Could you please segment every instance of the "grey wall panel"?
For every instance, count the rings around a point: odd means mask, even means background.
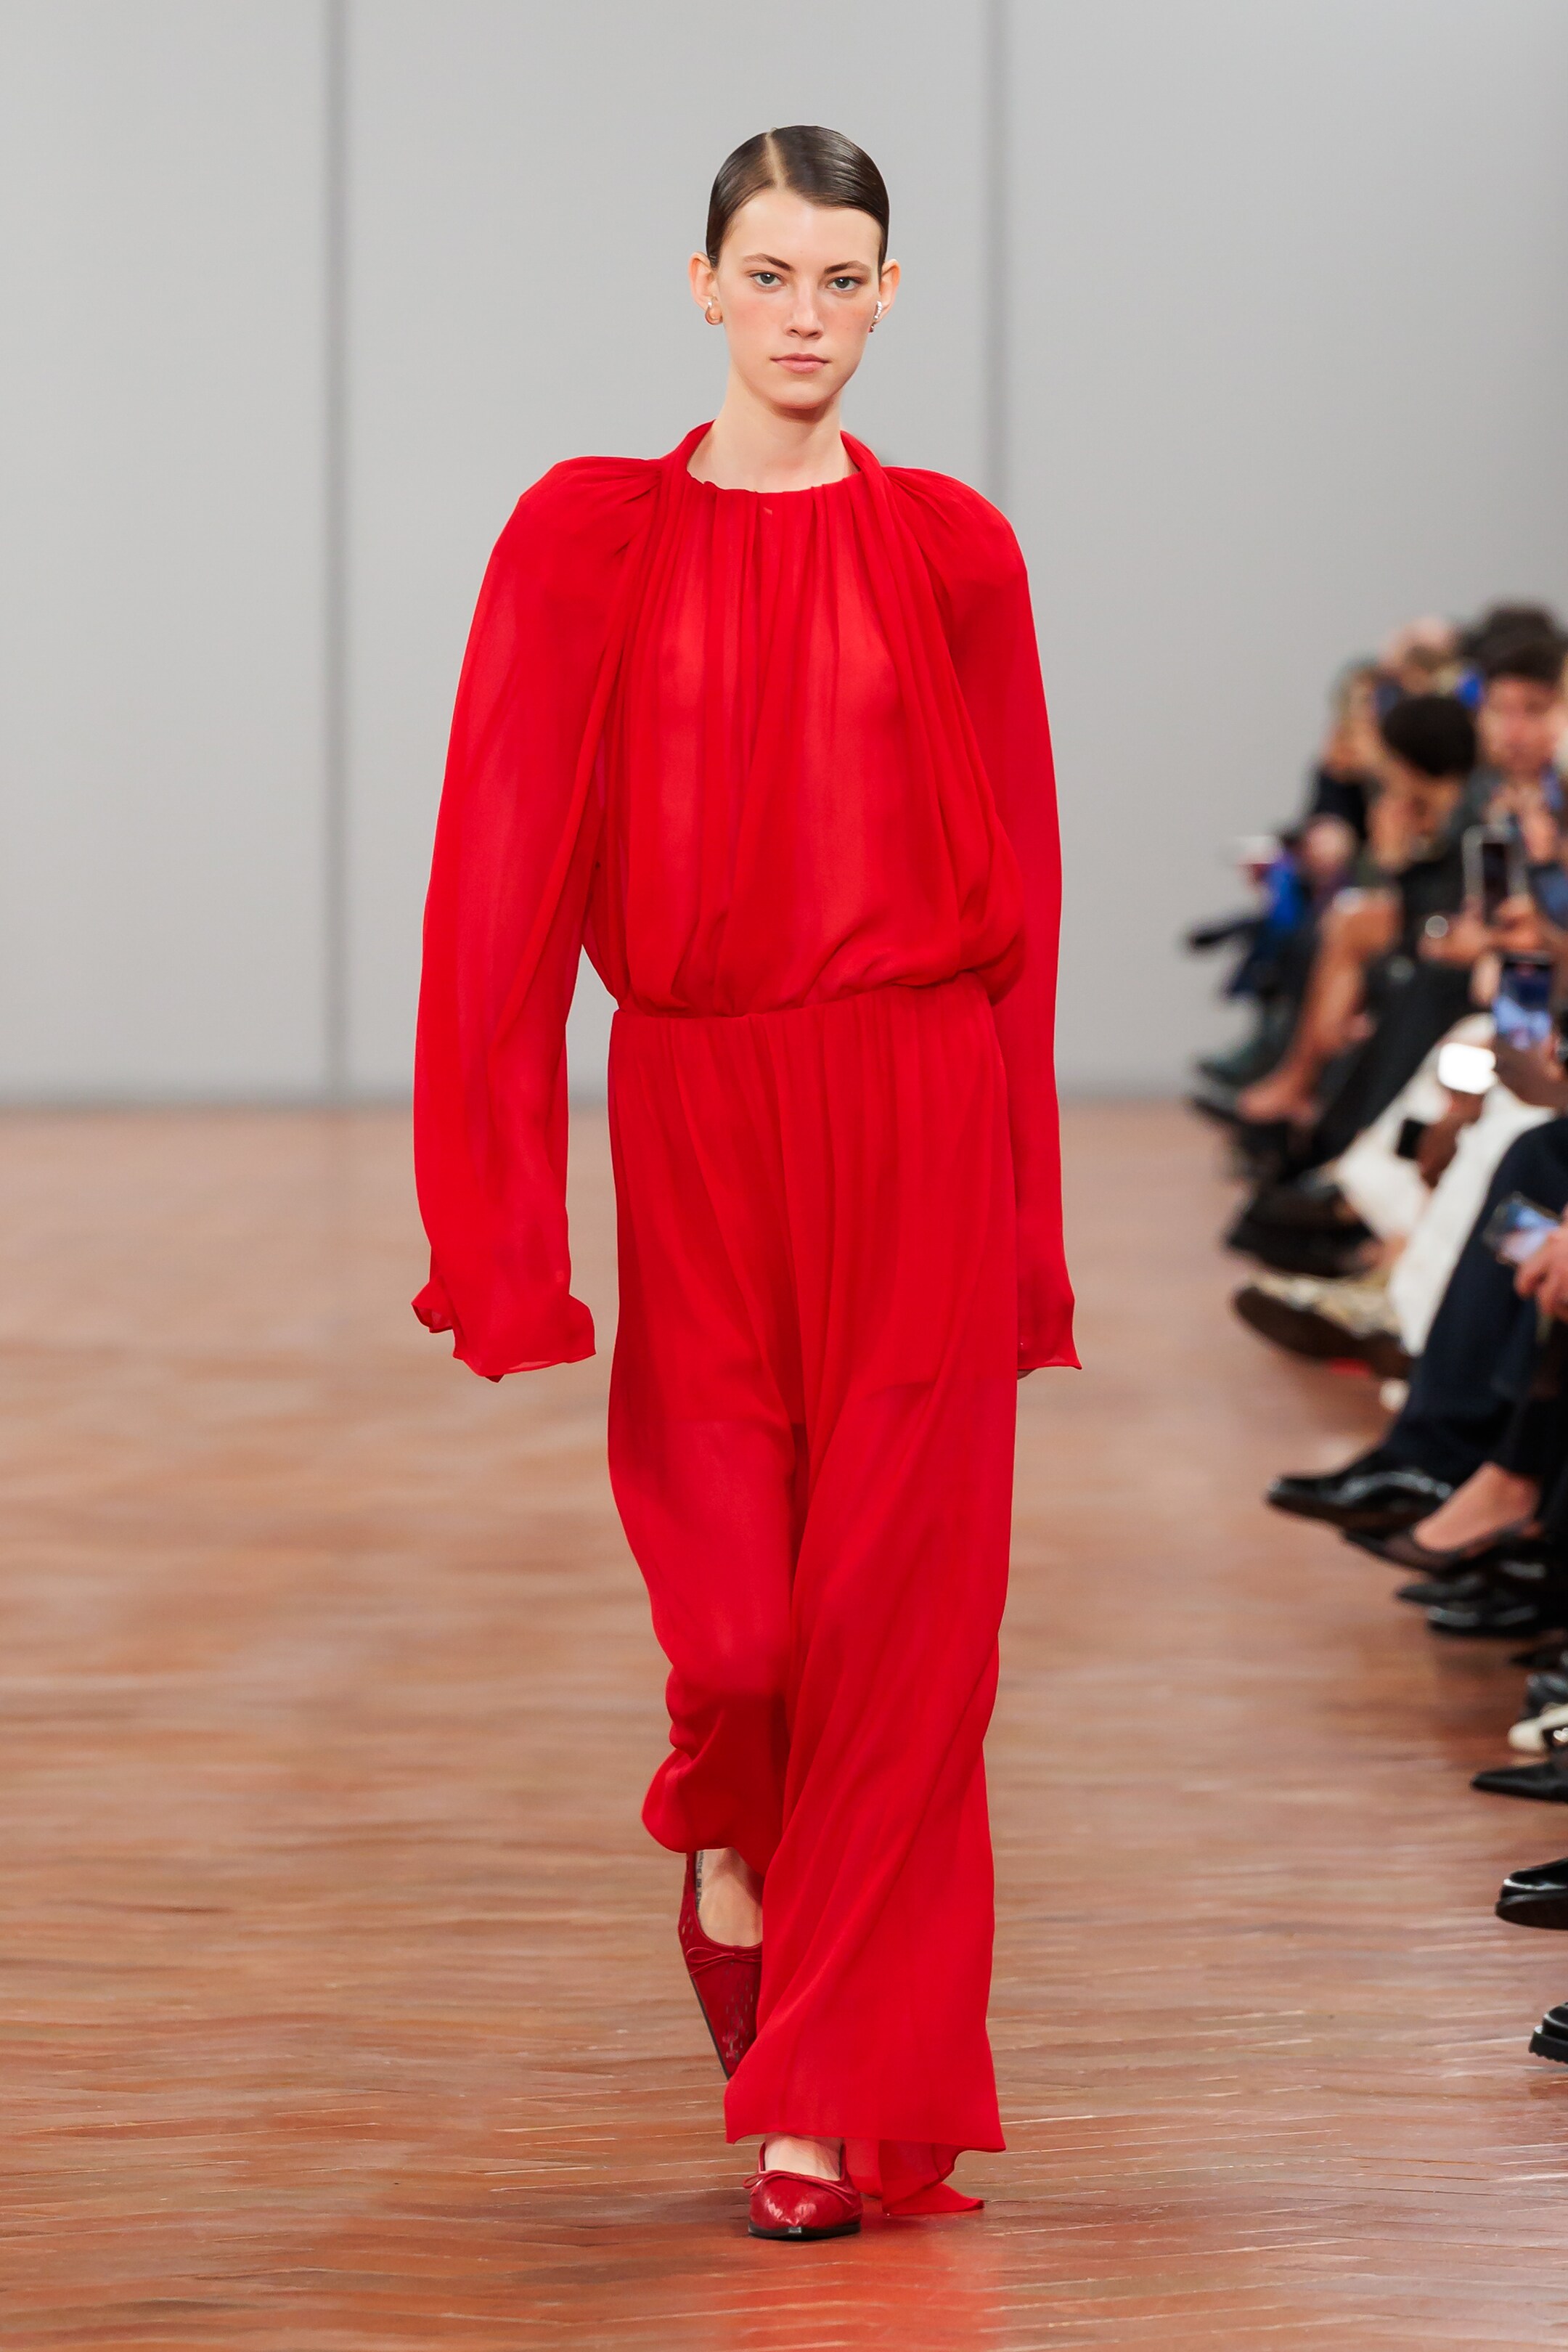
[[[853,0],[777,12],[692,0],[652,9],[625,0],[348,0],[346,954],[350,1080],[364,1092],[406,1085],[422,893],[451,692],[484,555],[519,490],[561,454],[589,447],[657,451],[719,399],[723,345],[687,305],[682,272],[716,161],[769,119],[837,121],[888,168],[907,291],[853,395],[850,420],[889,456],[1004,479],[1031,560],[1062,766],[1068,871],[1062,1064],[1069,1083],[1162,1086],[1214,1020],[1208,971],[1175,958],[1180,925],[1230,898],[1223,843],[1289,808],[1335,663],[1418,608],[1464,610],[1496,593],[1568,595],[1568,189],[1556,109],[1568,54],[1561,0],[1321,0],[1290,10],[1244,0]],[[5,0],[0,17],[0,1093],[200,1094],[308,1090],[324,1082],[329,992],[324,956],[324,37],[327,0]],[[999,23],[1010,166],[994,183],[984,114]],[[603,1051],[603,1004],[585,991],[574,1024],[574,1067],[591,1082]]]
[[[320,8],[310,0],[12,0],[0,15],[0,347],[5,425],[0,447],[0,1087],[13,1094],[222,1094],[311,1088],[321,1080],[320,721]]]
[[[773,121],[822,120],[844,128],[875,152],[889,181],[907,289],[851,394],[850,422],[889,456],[974,476],[981,463],[984,262],[981,163],[981,28],[977,6],[809,0],[788,12],[689,0],[675,8],[600,0],[570,10],[504,0],[360,0],[351,12],[350,234],[352,1071],[362,1088],[402,1088],[409,1067],[421,903],[450,704],[467,623],[489,548],[520,491],[558,457],[589,449],[657,453],[719,403],[723,344],[691,308],[683,277],[718,162],[742,137]],[[574,1076],[591,1087],[603,1055],[603,1005],[597,989],[583,992],[573,1039]]]
[[[1568,154],[1559,118],[1568,75],[1568,9],[1542,0],[1321,0],[1293,8],[1243,0],[1059,0],[1010,8],[1009,460],[1014,511],[1031,558],[1063,779],[1068,887],[1061,1032],[1065,1076],[1095,1087],[1169,1085],[1195,1041],[1216,1029],[1209,970],[1173,958],[1177,929],[1236,895],[1218,853],[1227,838],[1291,810],[1333,667],[1415,612],[1465,612],[1500,593],[1568,597]]]

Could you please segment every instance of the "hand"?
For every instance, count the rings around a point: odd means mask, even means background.
[[[1568,1320],[1568,1227],[1560,1224],[1520,1268],[1515,1278],[1515,1289],[1521,1297],[1534,1297],[1539,1307],[1558,1320]]]
[[[1524,1049],[1498,1038],[1493,1043],[1497,1079],[1520,1101],[1528,1106],[1559,1111],[1568,1110],[1568,1076],[1558,1061],[1554,1046],[1551,1040],[1535,1049]]]
[[[1433,1190],[1454,1159],[1460,1132],[1479,1117],[1484,1096],[1455,1096],[1450,1094],[1448,1109],[1425,1127],[1416,1148],[1416,1167],[1424,1183]]]
[[[1428,918],[1430,924],[1442,924],[1443,929],[1425,931],[1418,943],[1418,955],[1427,962],[1469,967],[1494,944],[1494,936],[1475,908],[1469,904],[1451,916]]]
[[[1502,902],[1497,909],[1491,927],[1492,943],[1507,953],[1528,953],[1541,951],[1547,945],[1545,930],[1533,899],[1527,894],[1520,894]]]

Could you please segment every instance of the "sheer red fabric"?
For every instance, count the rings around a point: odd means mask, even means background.
[[[590,1318],[571,1295],[564,1207],[564,1020],[583,943],[618,1002],[610,1060],[622,1279],[609,1436],[615,1491],[670,1664],[671,1748],[644,1808],[650,1831],[676,1851],[733,1843],[766,1878],[759,2035],[728,2089],[729,2129],[846,2136],[856,2179],[898,2211],[957,2210],[942,2181],[961,2147],[1002,2146],[985,2026],[993,1911],[983,1760],[1005,1587],[1016,1372],[1074,1360],[1062,1245],[1051,1043],[1059,878],[1049,744],[1024,567],[1005,520],[962,484],[881,466],[857,442],[845,481],[780,497],[714,489],[687,472],[701,426],[662,461],[586,460],[557,468],[522,499],[493,555],[464,664],[427,912],[416,1096],[417,1173],[433,1265],[416,1309],[487,1377],[590,1352]]]
[[[416,1076],[416,1169],[433,1265],[416,1311],[488,1378],[592,1352],[592,1320],[570,1292],[565,1213],[564,1021],[584,940],[616,1001],[651,1011],[732,1013],[978,971],[992,997],[1006,1073],[1019,1230],[1019,1369],[1076,1361],[1063,1253],[1052,1045],[1060,880],[1051,751],[1024,565],[1006,520],[965,486],[933,474],[886,467],[851,439],[858,475],[826,488],[765,499],[694,482],[686,468],[703,425],[662,461],[583,459],[555,467],[521,501],[491,556],[459,685],[427,907]],[[723,693],[693,691],[712,667]]]
[[[1003,2147],[986,2022],[994,1890],[982,1750],[994,1692],[1007,1564],[1016,1381],[1015,1228],[1005,1080],[989,1003],[973,974],[940,986],[880,988],[798,1008],[722,1018],[616,1013],[611,1052],[611,1113],[620,1217],[621,1303],[609,1407],[611,1480],[667,1658],[671,1749],[647,1795],[644,1822],[675,1853],[733,1844],[764,1877],[758,2035],[725,2093],[730,2137],[780,2131],[851,2140],[855,2179],[896,2200],[947,2175],[961,2148]]]

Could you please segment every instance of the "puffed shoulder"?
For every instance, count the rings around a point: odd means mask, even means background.
[[[1024,559],[1011,524],[1001,511],[972,487],[955,478],[921,468],[888,467],[885,474],[938,581],[955,598],[1016,584],[1025,578]]]
[[[575,569],[615,559],[628,544],[658,478],[658,461],[619,457],[586,457],[559,462],[522,494],[498,541],[496,552],[503,561],[568,562]]]

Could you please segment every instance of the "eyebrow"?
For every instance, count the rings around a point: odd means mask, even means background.
[[[776,257],[761,253],[755,253],[744,257],[742,266],[759,262],[777,270],[791,270],[795,266]],[[852,268],[865,268],[870,267],[862,260],[852,259],[826,266],[826,274],[838,274]]]

